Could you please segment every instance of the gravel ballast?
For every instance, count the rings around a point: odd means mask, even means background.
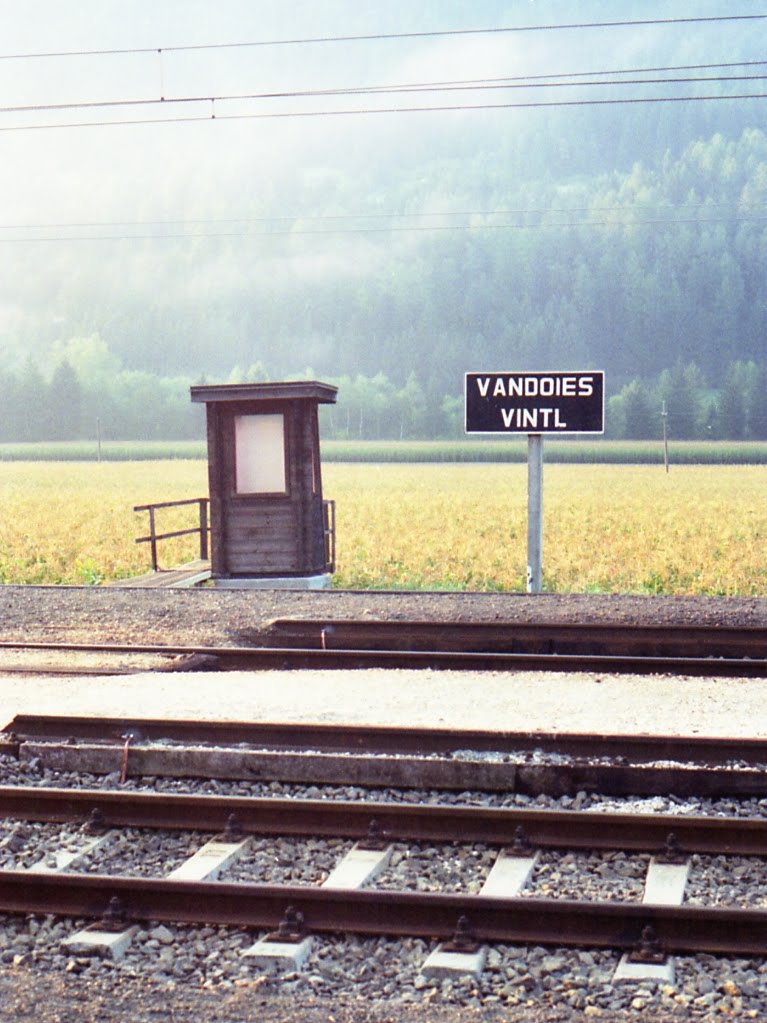
[[[479,1020],[565,1020],[635,1018],[637,1011],[652,1019],[764,1019],[767,970],[764,961],[721,959],[713,956],[677,957],[675,983],[615,983],[616,953],[600,950],[567,950],[501,945],[490,946],[481,977],[425,978],[419,971],[432,945],[426,941],[377,938],[318,937],[302,970],[267,975],[249,964],[243,953],[258,935],[238,929],[188,927],[149,924],[138,932],[121,960],[71,955],[61,944],[85,922],[0,916],[0,1002],[6,1010],[25,1000],[19,984],[14,1004],[12,979],[36,983],[43,989],[75,976],[86,993],[92,986],[114,992],[141,991],[134,1003],[139,1021],[167,1009],[168,1000],[197,1004],[195,1015],[175,1018],[210,1020],[300,1019],[303,1005],[318,1000],[326,1006],[324,1019],[359,1020],[431,1019],[431,1010],[472,1011]],[[290,1012],[282,1017],[263,1010],[270,1003]],[[42,1014],[39,1019],[61,1020],[67,1016]],[[243,1015],[226,1015],[237,1002]],[[213,1004],[205,996],[211,992],[219,996]]]
[[[488,947],[485,969],[479,978],[432,979],[419,972],[433,944],[425,940],[316,936],[310,957],[302,970],[265,974],[255,969],[242,954],[262,933],[236,928],[180,926],[148,923],[139,930],[125,956],[117,961],[69,953],[61,943],[87,921],[0,916],[0,979],[32,973],[47,984],[63,978],[100,990],[141,990],[138,1006],[195,991],[218,996],[217,1011],[233,1000],[268,1020],[262,1009],[284,1005],[287,1021],[308,1003],[327,1006],[325,1019],[352,1020],[439,1019],[438,1012],[449,1007],[483,1020],[570,1020],[635,1018],[662,1019],[767,1019],[767,965],[764,960],[735,960],[709,956],[677,957],[674,983],[624,983],[613,980],[619,957],[616,951],[559,949],[497,945]],[[525,896],[639,901],[649,858],[645,855],[544,849]],[[429,845],[397,842],[390,865],[367,887],[386,890],[477,891],[492,864],[495,850],[483,845]],[[255,839],[244,855],[219,875],[222,882],[320,884],[349,847],[348,840]],[[125,829],[75,869],[164,876],[211,836]],[[763,859],[694,856],[688,893],[690,904],[764,905],[767,893]],[[766,816],[767,800],[700,802],[654,797],[650,800],[605,800],[593,795],[538,800],[494,794],[492,798],[560,808],[577,803],[583,811],[607,813],[636,806],[641,812],[698,812]],[[53,772],[0,757],[0,784],[36,781],[58,787],[77,783],[104,788],[121,787],[116,775],[94,778]],[[124,788],[197,792],[214,788],[285,797],[285,785],[135,778]],[[38,860],[52,844],[57,831],[68,848],[76,848],[78,832],[70,826],[5,824],[0,840],[23,830],[26,862]],[[292,798],[393,798],[395,791],[289,786]],[[482,793],[408,793],[406,799],[476,803]],[[256,1017],[212,1015],[205,1019],[228,1021]]]

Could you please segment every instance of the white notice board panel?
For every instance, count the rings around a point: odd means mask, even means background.
[[[284,414],[247,414],[235,416],[236,491],[240,494],[286,493],[284,419]]]

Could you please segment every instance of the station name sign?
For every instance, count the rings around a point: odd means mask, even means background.
[[[523,373],[504,372],[486,373],[467,373],[465,379],[465,421],[467,433],[524,434],[557,434],[580,433],[602,434],[604,430],[604,371],[588,371],[583,372]]]

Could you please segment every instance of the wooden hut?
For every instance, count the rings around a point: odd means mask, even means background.
[[[334,570],[334,519],[332,502],[323,501],[321,474],[318,417],[318,404],[336,402],[336,387],[315,381],[192,386],[191,401],[206,404],[211,538],[211,578],[219,585],[247,585],[247,580],[296,580],[326,576]]]

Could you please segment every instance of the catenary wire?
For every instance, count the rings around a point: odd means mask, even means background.
[[[283,46],[376,41],[499,34],[616,28],[754,21],[767,19],[767,13],[629,20],[564,23],[545,25],[484,27],[469,29],[451,29],[423,31],[290,38],[221,43],[213,43],[144,47],[0,54],[0,60],[16,60],[180,52],[258,47]]]
[[[763,81],[767,74],[748,75],[696,76],[649,79],[645,78],[578,81],[573,80],[557,81],[484,80],[431,83],[412,83],[384,86],[291,90],[217,95],[167,96],[21,105],[0,107],[0,114],[120,107],[168,106],[178,104],[220,103],[238,101],[331,97],[354,95],[380,95],[430,92],[471,91],[511,89],[516,90],[554,88],[591,88],[609,86],[680,84],[721,82]]]
[[[565,214],[622,213],[633,212],[636,207],[616,205],[603,206],[573,207],[536,207],[487,210],[477,210],[386,212],[369,212],[338,214],[296,214],[276,216],[251,216],[216,218],[196,218],[149,220],[119,220],[101,221],[0,223],[0,230],[67,229],[130,227],[153,227],[195,225],[261,223],[327,222],[358,220],[397,220],[420,219],[428,217],[478,217]],[[642,210],[675,210],[759,207],[767,205],[767,200],[739,200],[727,202],[689,202],[648,205],[642,205]],[[733,218],[720,218],[725,222]]]
[[[349,108],[329,110],[280,111],[228,114],[218,113],[215,109],[215,100],[201,100],[197,102],[211,103],[211,113],[199,115],[68,122],[50,122],[44,123],[0,126],[0,132],[28,131],[72,128],[117,127],[162,124],[203,122],[207,121],[266,120],[417,113],[433,113],[492,110],[557,108],[569,108],[591,106],[604,106],[745,100],[767,98],[767,92],[754,92],[723,95],[686,95],[663,97],[635,97],[495,103],[459,104],[446,104],[430,106]]]
[[[542,230],[592,228],[626,228],[708,224],[717,223],[750,223],[767,221],[767,216],[759,217],[659,219],[642,219],[630,221],[572,221],[535,224],[484,224],[369,227],[334,229],[305,229],[266,231],[172,232],[144,234],[34,236],[24,237],[0,238],[0,245],[16,243],[134,241],[159,241],[240,238],[287,238],[309,236],[325,237],[344,235],[361,235],[405,233],[465,232],[511,230]]]
[[[747,61],[727,62],[702,64],[653,66],[649,67],[615,68],[587,71],[560,72],[534,75],[505,76],[501,79],[485,79],[485,81],[493,81],[497,80],[514,81],[530,80],[585,77],[599,75],[615,75],[661,73],[682,71],[709,70],[740,67],[763,66],[767,61],[761,60],[745,60]]]

